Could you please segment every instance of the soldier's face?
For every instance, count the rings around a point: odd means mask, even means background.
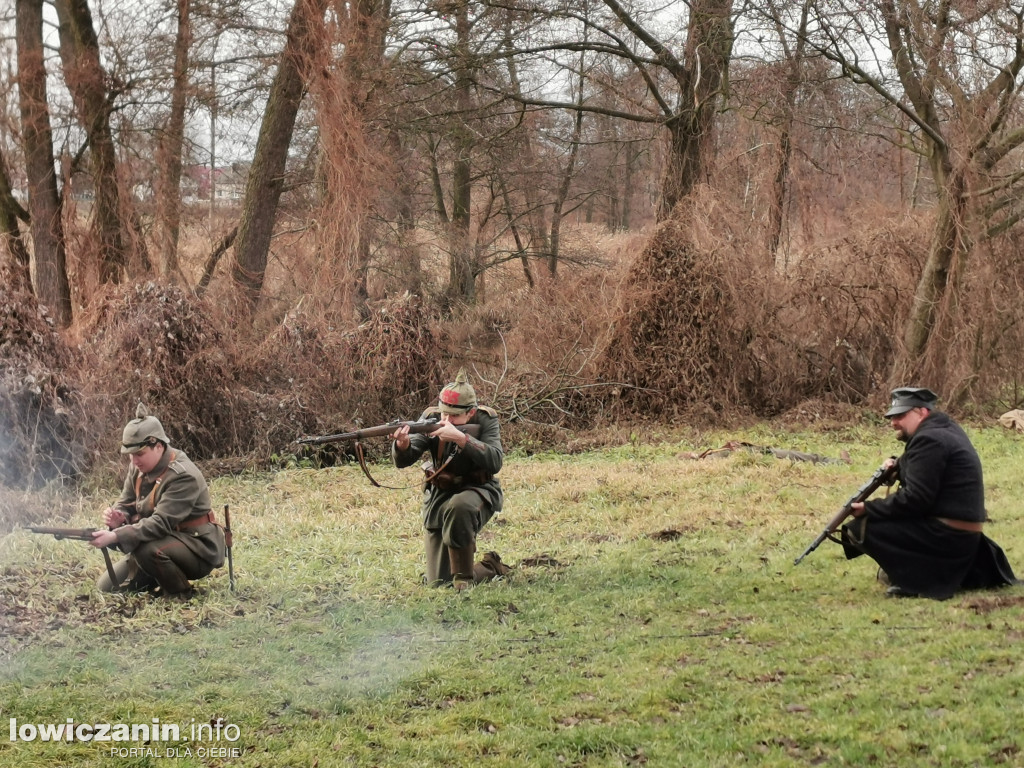
[[[922,408],[913,408],[910,411],[891,417],[890,422],[892,427],[897,433],[897,437],[900,441],[907,442],[913,436],[920,424],[929,413],[928,409]]]
[[[152,471],[160,461],[164,451],[164,447],[162,443],[156,443],[155,445],[145,447],[131,455],[131,462],[141,473],[146,474]]]
[[[467,424],[476,412],[476,407],[470,408],[467,412],[460,414],[441,414],[441,421],[453,424],[453,425],[458,426]]]

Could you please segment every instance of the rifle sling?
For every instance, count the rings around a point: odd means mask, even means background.
[[[378,482],[371,474],[366,463],[364,452],[361,442],[355,441],[354,448],[357,459],[361,469],[374,487],[395,490],[403,490],[413,487],[412,485],[402,486],[394,486],[384,485]],[[443,471],[456,455],[453,453],[444,461],[442,465],[431,474],[427,476],[423,482],[427,484]]]
[[[117,592],[121,590],[121,586],[117,578],[107,547],[102,547],[101,551],[103,555],[108,576],[110,580],[113,592]]]

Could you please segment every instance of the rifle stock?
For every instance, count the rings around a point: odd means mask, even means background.
[[[92,533],[99,529],[93,528],[83,528],[79,529],[41,526],[29,526],[28,529],[33,533],[51,535],[58,540],[67,539],[92,542]],[[107,547],[102,547],[101,551],[103,555],[108,576],[111,582],[112,587],[116,592],[119,586]]]
[[[320,445],[337,442],[348,441],[357,442],[367,438],[388,436],[402,426],[409,426],[410,434],[416,434],[434,432],[441,424],[440,419],[426,419],[417,421],[402,421],[398,420],[385,424],[337,434],[301,438],[295,441],[299,445]],[[475,437],[479,435],[480,427],[476,423],[457,426],[460,431]]]
[[[852,513],[851,507],[855,503],[866,501],[882,484],[889,484],[896,475],[898,460],[892,466],[887,467],[883,464],[865,484],[860,487],[857,491],[840,509],[830,520],[822,532],[799,557],[794,560],[794,565],[798,565],[805,557],[816,549],[825,539],[830,537]]]

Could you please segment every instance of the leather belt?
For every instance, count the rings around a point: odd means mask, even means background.
[[[213,523],[214,519],[212,513],[207,513],[199,517],[190,518],[178,524],[176,530],[180,531],[197,527],[209,523]]]
[[[947,526],[955,529],[963,531],[981,533],[983,530],[983,523],[979,522],[945,518],[938,518],[938,520]]]

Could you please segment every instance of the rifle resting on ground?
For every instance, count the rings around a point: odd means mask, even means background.
[[[432,433],[442,425],[440,419],[432,418],[415,421],[404,421],[398,420],[382,425],[360,429],[354,431],[321,436],[300,438],[294,442],[303,445],[319,445],[347,441],[353,442],[356,456],[362,470],[374,487],[384,487],[373,478],[366,465],[361,440],[368,438],[389,436],[402,426],[408,426],[410,434]],[[460,431],[472,437],[479,436],[480,426],[476,424],[454,425]],[[435,475],[441,472],[448,461],[435,471]]]
[[[38,526],[29,526],[28,529],[33,533],[51,535],[58,540],[67,539],[91,542],[93,538],[92,534],[99,529],[93,528],[85,528],[81,529]],[[102,547],[101,551],[104,557],[107,572],[111,581],[112,589],[116,591],[120,588],[115,574],[109,552],[107,547]]]
[[[235,589],[235,582],[233,568],[233,536],[232,532],[229,505],[225,505],[224,510],[225,520],[224,533],[229,574],[229,584],[231,592],[234,593]]]
[[[867,500],[881,485],[889,485],[896,476],[898,461],[893,457],[894,463],[891,467],[881,466],[874,474],[840,509],[831,519],[823,531],[800,556],[795,559],[794,565],[799,564],[806,556],[812,552],[827,538],[836,541],[832,536],[852,513],[852,504]]]

